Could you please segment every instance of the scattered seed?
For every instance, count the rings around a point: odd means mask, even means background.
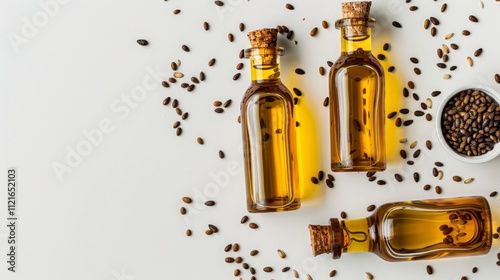
[[[365,272],[366,274],[366,278],[369,280],[375,279],[374,278],[374,276],[369,272]]]
[[[442,4],[441,8],[441,12],[445,12],[447,8],[447,4],[445,3],[443,4]]]
[[[204,203],[206,206],[214,206],[216,204],[215,201],[211,200],[209,200]]]
[[[466,30],[463,30],[462,33],[462,35],[467,36],[469,36],[471,34],[470,31]]]
[[[287,3],[285,6],[286,8],[290,10],[294,10],[294,6],[291,4]]]
[[[418,10],[418,7],[416,6],[410,6],[409,9],[410,11],[414,11]]]
[[[318,29],[319,28],[315,27],[310,31],[310,36],[313,37],[317,35]]]
[[[469,184],[473,182],[474,182],[475,179],[473,178],[468,178],[464,180],[464,184]]]
[[[325,75],[326,71],[324,67],[320,66],[322,67],[319,67],[319,73],[321,76]]]
[[[326,107],[330,106],[329,105],[329,97],[326,97],[323,102],[323,106]]]
[[[373,212],[371,211],[375,210],[376,206],[372,204],[373,205],[369,205],[367,208],[367,211],[369,212]]]
[[[231,42],[235,41],[234,40],[234,35],[232,33],[228,33],[227,38],[228,36],[228,41]]]
[[[224,152],[221,150],[220,149],[218,153],[219,157],[219,158],[223,159],[225,156]]]
[[[415,85],[413,81],[409,81],[408,83],[408,87],[411,89],[414,89],[415,87]]]
[[[426,191],[430,190],[431,186],[429,184],[425,184],[427,185],[424,185],[423,189]]]
[[[245,29],[245,24],[244,23],[240,23],[239,26],[240,33],[241,31],[242,33]]]
[[[395,174],[395,176],[394,174],[395,178],[398,182],[402,182],[403,181],[403,177],[399,174]]]
[[[393,66],[389,66],[388,68],[388,72],[394,72],[395,71],[395,67]]]
[[[399,22],[395,21],[394,22],[393,20],[392,25],[397,28],[402,28],[402,26]]]
[[[240,221],[241,224],[243,224],[247,222],[249,218],[248,219],[248,215],[247,217],[246,215],[242,217]]]
[[[477,23],[478,21],[477,17],[473,16],[475,15],[470,15],[469,18],[470,21],[473,22]]]
[[[250,256],[255,256],[260,252],[257,250],[254,250],[250,251]]]
[[[418,172],[415,172],[413,175],[414,181],[418,183],[420,179],[420,176]]]
[[[397,114],[397,112],[395,111],[392,112],[387,115],[388,120],[389,119],[393,119]]]
[[[282,272],[288,272],[290,269],[290,267],[284,267],[282,270]]]
[[[192,231],[189,229],[187,229],[186,232],[186,236],[191,236],[192,235]]]
[[[474,52],[474,56],[477,57],[481,55],[483,50],[484,49],[480,48],[478,49]]]
[[[467,57],[467,62],[470,67],[474,66],[473,65],[473,61],[471,57]]]
[[[451,75],[449,74],[444,74],[443,77],[443,79],[450,79],[451,77]]]
[[[232,244],[229,244],[225,246],[224,249],[225,252],[229,252],[232,248]]]
[[[180,136],[182,133],[182,128],[181,127],[177,127],[176,130],[176,136]]]
[[[472,273],[476,273],[478,270],[478,268],[477,267],[473,267],[472,269]]]
[[[462,180],[463,179],[459,176],[454,176],[452,177],[453,181],[457,182],[461,182]]]
[[[444,174],[442,170],[441,170],[439,171],[438,172],[438,179],[441,180],[443,178]]]
[[[301,75],[305,74],[305,71],[304,70],[300,68],[296,68],[295,71],[296,74]]]
[[[215,5],[220,6],[218,7],[223,6],[224,6],[224,2],[220,1],[214,1]]]
[[[426,270],[426,271],[428,275],[432,275],[433,274],[433,270],[431,266],[429,265],[427,265]]]
[[[249,223],[249,227],[252,229],[257,229],[258,227],[258,225],[257,224],[252,222],[253,223]]]
[[[142,46],[145,46],[149,44],[150,43],[146,40],[144,39],[140,39],[136,41],[138,42],[137,43]]]
[[[431,23],[434,25],[439,25],[440,23],[440,22],[437,18],[433,17],[431,17],[429,18]]]
[[[396,127],[400,127],[402,124],[402,119],[399,117],[398,117],[395,122]]]
[[[183,51],[188,52],[190,52],[190,48],[186,45],[182,45],[182,47],[181,47]]]
[[[185,203],[189,204],[192,203],[192,199],[189,197],[182,197],[182,201]]]
[[[277,252],[279,257],[283,259],[284,258],[286,258],[286,253],[280,249],[278,249]]]
[[[433,37],[436,36],[437,32],[437,29],[434,27],[432,27],[430,31],[432,37],[433,35]]]
[[[226,257],[225,260],[226,263],[234,263],[235,259],[231,257]]]
[[[180,213],[183,215],[184,215],[188,212],[187,211],[185,207],[181,207],[180,209]]]
[[[421,70],[419,68],[415,67],[414,69],[414,73],[417,75],[420,75],[421,74]]]
[[[495,74],[494,78],[496,82],[500,84],[500,74]]]
[[[231,78],[236,81],[237,80],[240,78],[241,74],[242,73],[237,73]]]
[[[207,31],[208,31],[210,27],[208,22],[204,22],[203,25],[204,30]]]
[[[329,27],[329,23],[327,21],[323,20],[322,22],[322,26],[325,30],[326,29]]]
[[[347,216],[346,212],[342,211],[340,214],[341,218],[343,219],[347,218]]]
[[[423,27],[424,25],[424,29],[428,29],[430,25],[430,20],[429,19],[425,19],[424,22]]]
[[[410,60],[412,63],[417,64],[419,61],[417,58],[413,57],[411,57]]]
[[[383,48],[384,51],[388,51],[390,47],[391,46],[387,43],[384,43]]]
[[[214,58],[213,58],[209,60],[208,65],[209,66],[211,67],[212,66],[216,63],[216,59]]]
[[[273,268],[268,266],[266,267],[264,267],[263,270],[264,272],[269,273],[273,271]]]
[[[498,192],[496,191],[494,191],[489,194],[490,197],[494,197],[497,196]]]
[[[210,229],[213,233],[217,233],[219,231],[217,227],[216,226],[212,224],[208,224],[209,231]]]
[[[427,121],[431,121],[432,119],[432,115],[428,113],[427,115],[426,113],[426,119]]]
[[[383,54],[378,54],[377,57],[379,60],[385,60],[386,58],[387,57]]]
[[[377,183],[379,185],[386,185],[386,181],[382,180],[378,180]]]
[[[200,81],[204,81],[206,77],[204,72],[200,72],[199,77]]]

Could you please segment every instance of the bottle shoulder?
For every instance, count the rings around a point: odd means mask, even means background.
[[[336,61],[332,66],[331,71],[332,73],[337,72],[343,69],[354,66],[366,67],[375,70],[380,76],[384,72],[383,68],[379,61],[374,57],[372,53],[366,54],[342,54]]]

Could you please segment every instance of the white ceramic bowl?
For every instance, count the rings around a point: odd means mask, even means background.
[[[446,105],[450,99],[454,97],[458,93],[468,89],[479,90],[485,93],[490,96],[500,105],[500,95],[494,90],[488,87],[480,85],[474,85],[472,86],[462,87],[448,94],[442,101],[438,109],[436,116],[436,124],[437,134],[440,142],[444,149],[453,157],[463,162],[470,163],[482,163],[487,162],[497,157],[500,153],[500,143],[494,145],[494,149],[490,151],[483,155],[477,156],[467,156],[459,153],[452,149],[447,143],[443,133],[441,125],[443,110]]]

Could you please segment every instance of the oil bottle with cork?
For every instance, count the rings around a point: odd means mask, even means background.
[[[332,253],[334,259],[340,258],[343,253],[366,252],[374,253],[386,261],[425,260],[443,257],[470,256],[485,254],[489,252],[492,242],[492,227],[491,212],[487,200],[483,197],[475,196],[443,199],[435,199],[415,201],[407,201],[383,204],[370,216],[366,218],[348,220],[330,219],[330,225],[309,225],[313,255]]]
[[[247,210],[252,213],[275,212],[293,210],[300,208],[300,196],[299,192],[296,147],[296,135],[295,130],[296,124],[293,98],[290,92],[280,80],[280,58],[284,53],[284,48],[277,46],[277,29],[261,29],[247,33],[252,47],[245,50],[245,56],[250,59],[251,85],[244,94],[241,104],[241,123],[243,135],[243,143],[245,170],[247,205]]]
[[[330,111],[331,169],[338,172],[347,171],[383,171],[386,167],[384,125],[384,98],[385,90],[383,69],[378,61],[372,54],[371,30],[375,25],[375,20],[369,17],[371,2],[350,2],[342,3],[342,12],[343,18],[336,21],[335,26],[340,29],[341,51],[340,56],[330,70],[329,81]]]

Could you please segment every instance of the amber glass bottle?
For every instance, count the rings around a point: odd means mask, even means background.
[[[298,181],[295,128],[296,124],[292,95],[280,80],[280,56],[284,54],[284,49],[276,46],[277,34],[277,29],[263,29],[250,32],[249,37],[253,47],[245,50],[245,56],[250,59],[250,64],[252,83],[245,93],[241,105],[241,122],[243,133],[243,142],[246,180],[247,204],[247,210],[252,213],[294,210],[300,208],[300,199]]]
[[[350,2],[342,4],[344,18],[336,21],[336,28],[340,29],[341,35],[341,55],[330,70],[329,83],[330,93],[330,114],[331,126],[330,130],[331,148],[331,171],[380,171],[386,169],[384,126],[384,72],[380,64],[372,54],[371,29],[375,24],[375,19],[368,18],[370,2]]]
[[[342,253],[363,252],[371,252],[388,261],[397,261],[430,259],[442,257],[469,256],[484,254],[488,253],[491,247],[492,239],[492,228],[490,208],[487,200],[483,197],[462,197],[456,198],[401,202],[384,204],[377,209],[372,216],[366,218],[341,221],[335,218],[330,220],[331,224],[327,226],[309,225],[314,255],[326,253],[333,253],[333,258],[340,258]]]

